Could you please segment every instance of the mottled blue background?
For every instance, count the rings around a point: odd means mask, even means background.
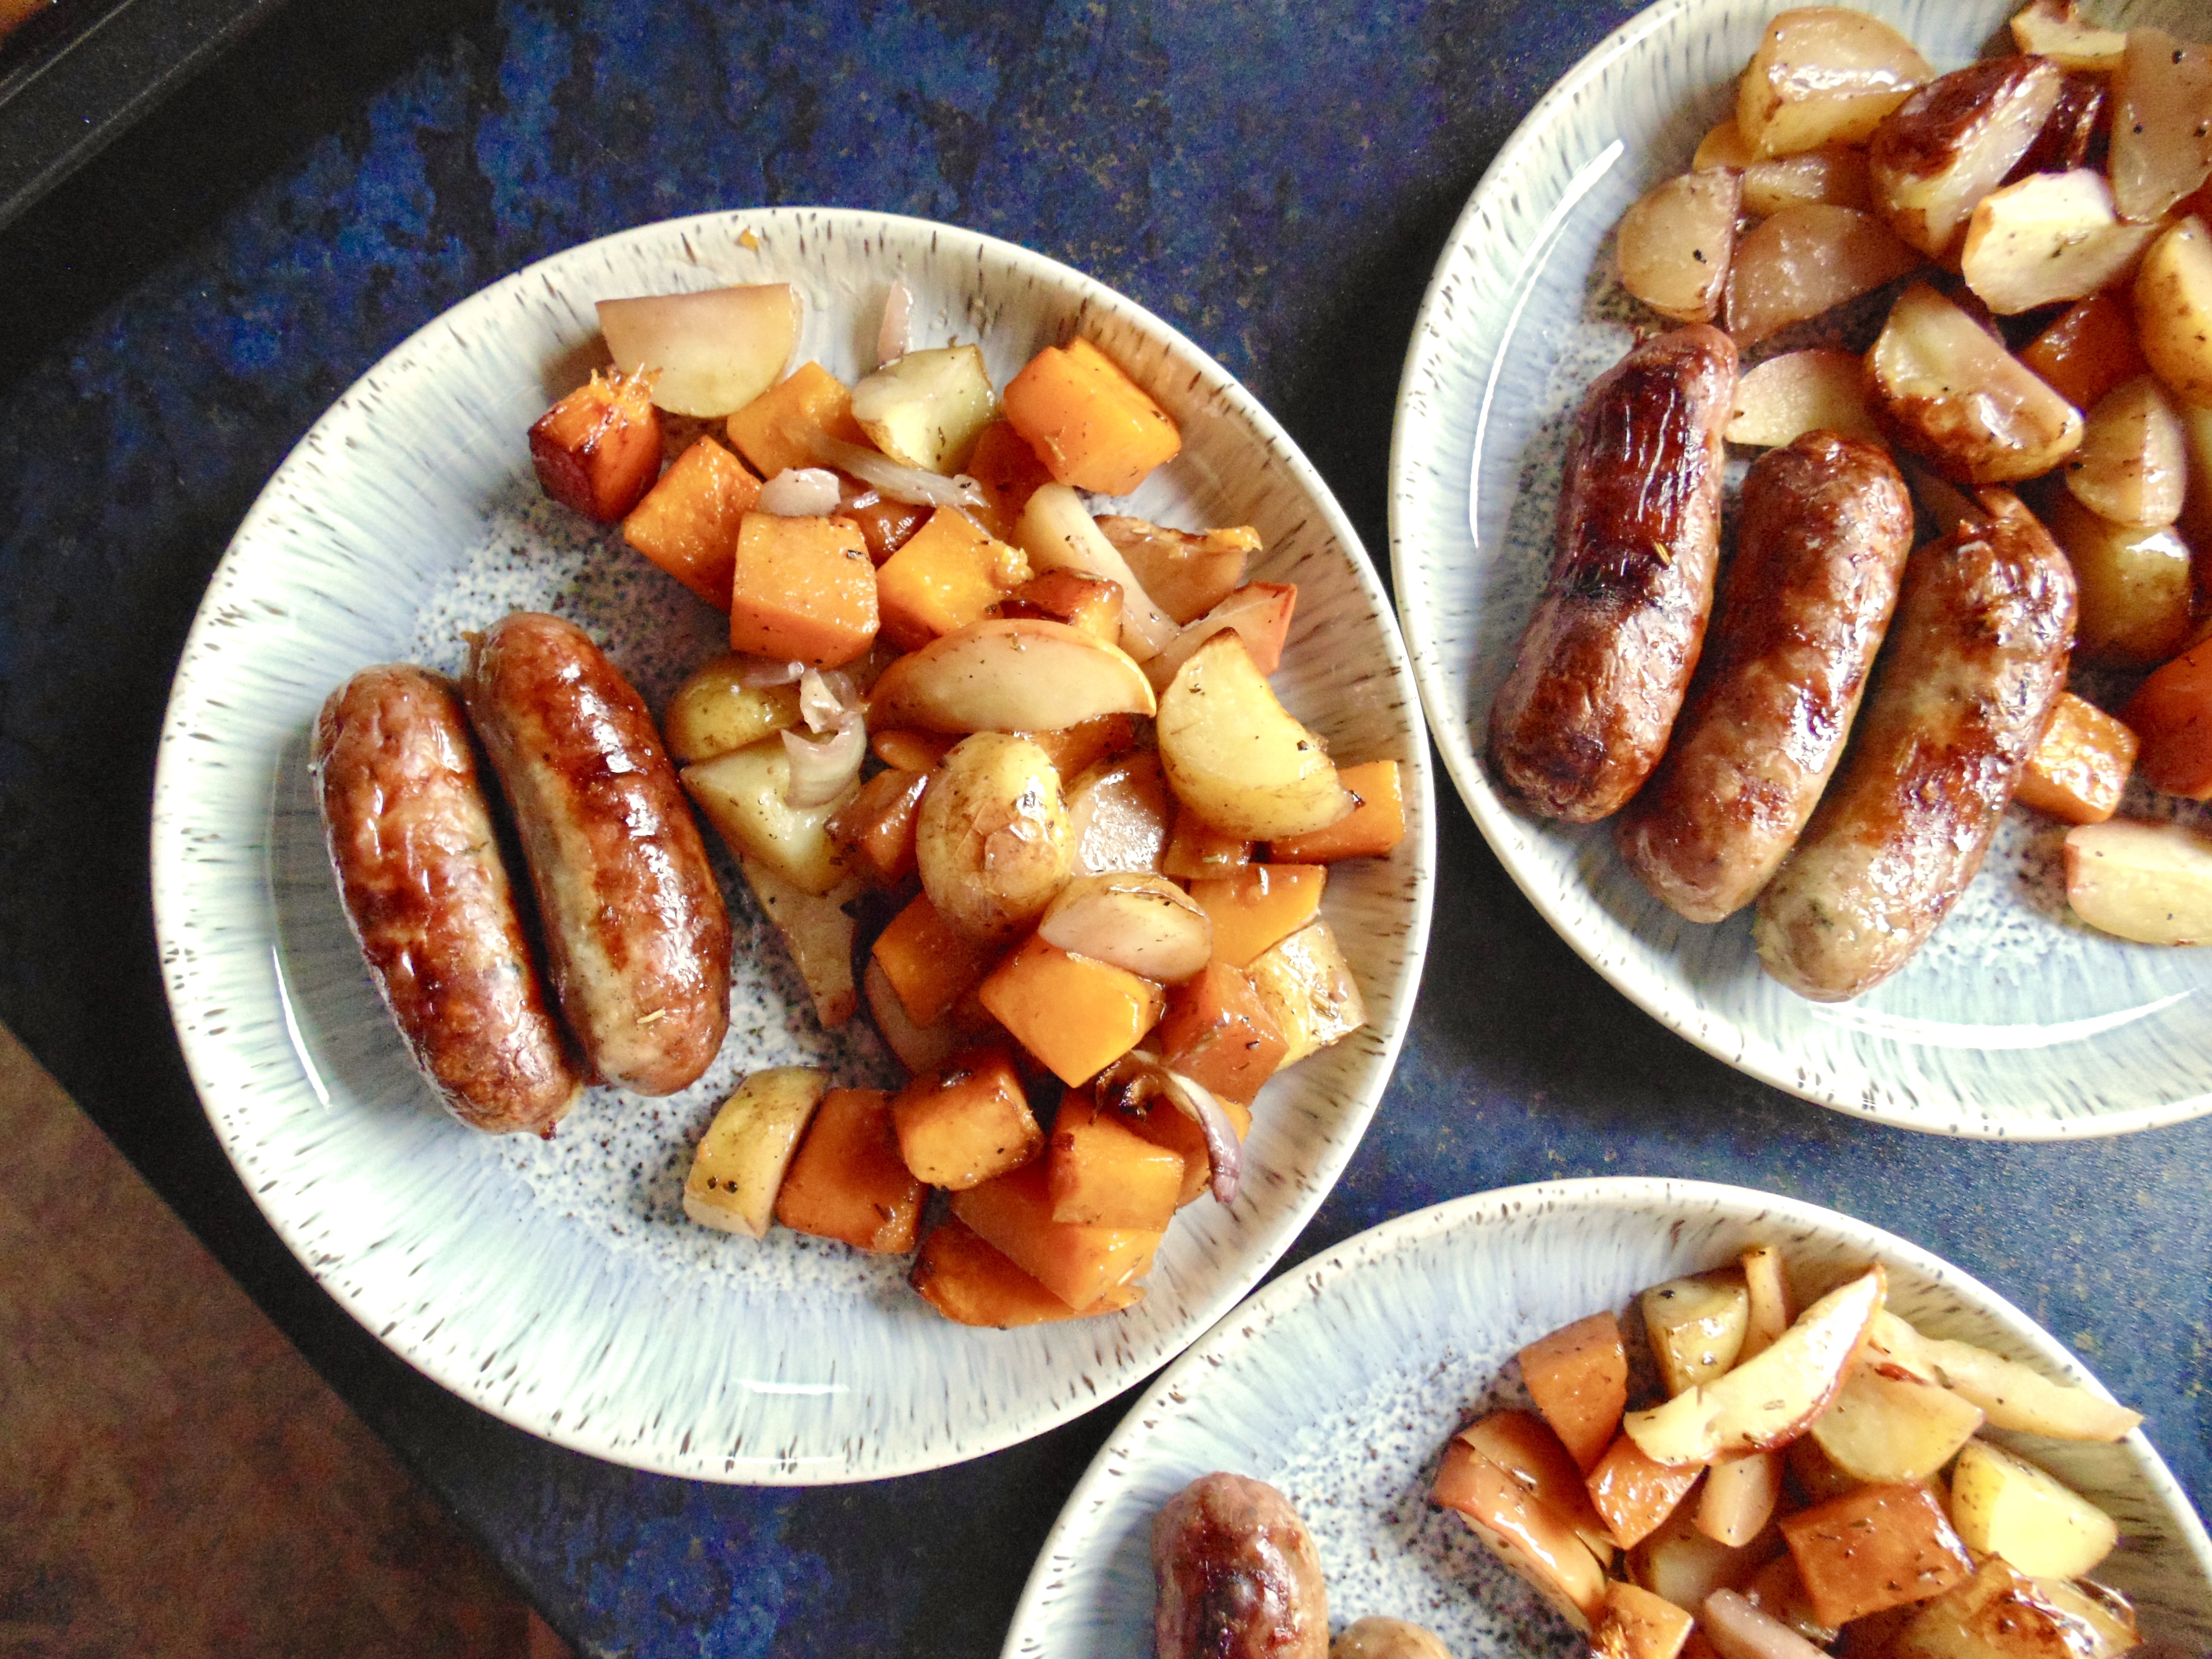
[[[576,241],[674,214],[755,203],[836,203],[933,216],[991,232],[1072,262],[1169,316],[1255,388],[1323,470],[1378,556],[1391,404],[1415,306],[1449,224],[1492,154],[1547,84],[1633,8],[1614,4],[988,4],[931,0],[828,4],[296,3],[0,240],[0,1012],[349,1399],[463,1515],[562,1628],[593,1650],[641,1656],[993,1653],[1036,1546],[1116,1407],[978,1464],[903,1480],[802,1493],[714,1488],[634,1474],[551,1449],[490,1420],[421,1379],[336,1310],[260,1222],[196,1109],[162,1007],[145,890],[145,810],[162,697],[193,604],[230,531],[285,450],[346,384],[417,325],[497,275]],[[2063,1148],[1965,1145],[1868,1127],[1757,1086],[1663,1032],[1607,988],[1547,931],[1504,875],[1446,788],[1435,947],[1407,1054],[1357,1163],[1292,1254],[1294,1261],[1387,1217],[1457,1194],[1550,1176],[1642,1172],[1731,1180],[1833,1206],[1900,1232],[1989,1280],[2072,1344],[2134,1404],[2199,1504],[2212,1490],[2212,1124]]]

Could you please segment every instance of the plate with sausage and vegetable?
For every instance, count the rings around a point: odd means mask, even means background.
[[[668,1474],[758,1483],[832,1483],[943,1466],[1041,1432],[1164,1363],[1255,1284],[1310,1214],[1355,1147],[1402,1040],[1425,939],[1434,830],[1424,743],[1395,625],[1353,531],[1279,426],[1198,348],[1127,300],[1042,256],[955,228],[864,212],[778,208],[666,222],[571,249],[465,301],[366,374],[284,462],[219,565],[177,673],[156,787],[155,908],[173,1010],[195,1081],[225,1147],[280,1234],[348,1310],[419,1368],[504,1419],[575,1449]]]
[[[1433,730],[1460,792],[1511,875],[1566,939],[1625,994],[1686,1038],[1759,1079],[1829,1106],[1939,1133],[2028,1139],[2124,1133],[2212,1109],[2203,1033],[2212,940],[2211,666],[2212,364],[2212,51],[2200,11],[2159,0],[1802,7],[1680,0],[1639,14],[1547,94],[1477,189],[1439,264],[1409,353],[1393,443],[1392,532],[1401,613]]]
[[[1462,1199],[1383,1224],[1285,1275],[1199,1342],[1125,1419],[1070,1498],[1032,1572],[1003,1650],[1009,1659],[1273,1655],[1283,1659],[1427,1659],[1490,1651],[1637,1659],[1812,1659],[1826,1651],[1938,1659],[2200,1652],[2212,1634],[2212,1541],[2139,1425],[2056,1340],[1987,1288],[1896,1237],[1821,1207],[1729,1187],[1635,1177],[1545,1183]]]

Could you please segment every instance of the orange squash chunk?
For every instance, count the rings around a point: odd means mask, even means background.
[[[851,412],[850,390],[817,363],[810,361],[774,387],[727,417],[726,428],[730,442],[763,478],[773,477],[780,471],[817,465],[811,452],[783,430],[793,424],[862,446],[869,441]]]
[[[1282,939],[1310,923],[1317,915],[1328,870],[1320,865],[1252,865],[1231,875],[1195,879],[1189,883],[1190,896],[1212,918],[1214,957],[1240,969]]]
[[[911,1019],[919,1026],[934,1025],[981,981],[999,956],[996,947],[964,934],[941,916],[926,894],[918,895],[878,936],[872,951]]]
[[[1626,1404],[1628,1369],[1626,1350],[1617,1321],[1611,1312],[1601,1312],[1557,1330],[1523,1348],[1519,1354],[1524,1381],[1540,1412],[1587,1476],[1619,1433]]]
[[[1935,1494],[1925,1486],[1868,1484],[1783,1519],[1779,1524],[1815,1617],[1826,1626],[1838,1627],[1863,1616],[1936,1596],[1965,1581],[1974,1569]]]
[[[2133,310],[2124,299],[2110,290],[2098,293],[2075,304],[2020,352],[2020,360],[2077,408],[2087,410],[2109,392],[2149,370],[2137,345]]]
[[[1128,495],[1158,465],[1173,458],[1181,449],[1180,432],[1166,413],[1097,347],[1079,336],[1066,349],[1046,348],[1006,388],[1002,400],[1006,419],[1027,442],[1056,482],[1112,496]]]
[[[1228,875],[1252,863],[1253,843],[1215,830],[1194,813],[1186,810],[1178,812],[1161,866],[1162,872],[1188,882]]]
[[[1012,1328],[1119,1310],[1141,1299],[1141,1291],[1125,1285],[1079,1314],[957,1218],[948,1218],[928,1234],[909,1273],[909,1284],[946,1318],[967,1326]]]
[[[892,727],[872,732],[870,747],[878,759],[896,769],[927,774],[960,740],[957,736]]]
[[[882,498],[865,507],[841,507],[835,516],[851,521],[859,528],[872,561],[879,568],[921,527],[933,510],[927,507]]]
[[[1162,988],[1154,982],[1100,961],[1060,950],[1033,935],[986,978],[978,991],[983,1005],[1030,1053],[1069,1085],[1081,1085],[1139,1042],[1157,1021],[1164,1006]]]
[[[534,468],[548,496],[603,524],[618,521],[637,504],[659,476],[662,438],[658,410],[651,401],[651,382],[647,377],[594,373],[588,382],[558,402],[531,428],[528,436]]]
[[[1059,730],[1020,733],[1045,751],[1062,781],[1073,781],[1094,764],[1133,747],[1139,738],[1138,717],[1126,714],[1101,715]]]
[[[890,1097],[882,1091],[833,1089],[826,1093],[787,1170],[778,1195],[775,1218],[793,1231],[834,1239],[873,1253],[902,1254],[914,1249],[924,1195],[922,1184],[913,1176],[901,1157],[890,1116]]]
[[[842,666],[868,653],[878,628],[876,574],[856,528],[830,518],[783,517],[751,511],[744,516],[737,549],[730,611],[732,649],[823,667]]]
[[[1704,1474],[1702,1466],[1694,1464],[1676,1468],[1659,1464],[1644,1454],[1625,1433],[1617,1437],[1587,1476],[1588,1493],[1617,1545],[1625,1549],[1632,1547],[1659,1528]]]
[[[2198,800],[2212,799],[2212,640],[2205,641],[2157,669],[2143,682],[2119,718],[2138,738],[2137,766],[2148,783],[2166,793]]]
[[[1324,864],[1343,859],[1387,854],[1402,841],[1405,832],[1404,805],[1398,764],[1392,759],[1338,769],[1340,785],[1358,797],[1358,804],[1348,817],[1318,831],[1269,844],[1269,858],[1275,862]]]
[[[1031,1161],[1045,1141],[1009,1055],[1001,1049],[970,1050],[914,1078],[893,1101],[891,1111],[900,1150],[908,1170],[923,1182],[957,1192]]]
[[[1216,956],[1201,975],[1171,989],[1158,1035],[1164,1060],[1170,1068],[1194,1079],[1224,1102],[1248,1105],[1282,1062],[1289,1045],[1244,974]]]
[[[1031,618],[1059,622],[1111,644],[1118,641],[1123,603],[1122,589],[1118,582],[1063,568],[1036,574],[991,607],[990,616],[1004,618]]]
[[[1028,571],[1025,556],[995,538],[956,507],[938,507],[927,522],[883,564],[877,575],[878,599],[884,636],[903,650],[913,650],[945,634],[980,620]]]
[[[2016,793],[2017,800],[2073,824],[2102,823],[2114,815],[2134,765],[2139,743],[2135,733],[2119,720],[2071,693],[2063,693],[2041,742],[2031,757]]]
[[[757,505],[762,485],[736,457],[713,439],[702,436],[683,453],[623,521],[623,537],[633,548],[708,602],[726,611],[730,608],[733,571],[743,518]]]
[[[915,871],[916,829],[920,804],[927,780],[925,773],[891,768],[863,782],[857,795],[833,816],[825,828],[833,842],[844,850],[849,865],[866,880],[878,886],[893,886]]]
[[[1185,1161],[1181,1154],[1132,1132],[1119,1112],[1101,1111],[1095,1103],[1072,1090],[1063,1101],[1055,1121],[1046,1167],[1054,1221],[1163,1232],[1171,1221],[1184,1188]]]
[[[1158,1231],[1130,1230],[1054,1222],[1046,1166],[1039,1160],[952,1195],[951,1212],[1073,1309],[1087,1310],[1148,1269],[1163,1234]]]
[[[1009,422],[1001,418],[987,426],[979,436],[964,472],[981,486],[986,502],[975,511],[980,521],[999,540],[1011,542],[1023,512],[1035,490],[1052,477],[1036,452]]]

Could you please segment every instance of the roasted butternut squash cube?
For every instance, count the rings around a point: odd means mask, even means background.
[[[1973,1565],[1935,1493],[1924,1486],[1867,1485],[1782,1519],[1780,1526],[1814,1614],[1824,1626],[1840,1626],[1852,1620],[1941,1595],[1970,1577]]]
[[[659,475],[663,443],[658,411],[652,402],[650,377],[594,373],[588,382],[558,402],[531,428],[528,436],[533,465],[542,486],[550,498],[603,524],[617,522],[640,501]]]
[[[2120,720],[2138,737],[2137,766],[2147,782],[2166,793],[2198,800],[2212,799],[2212,640],[2204,641],[2151,672],[2121,714]]]
[[[1161,872],[1187,881],[1225,876],[1249,866],[1253,860],[1254,842],[1216,830],[1188,809],[1178,811],[1161,865]]]
[[[1033,1115],[1011,1057],[1002,1048],[969,1050],[913,1078],[893,1101],[892,1117],[902,1155],[913,1175],[926,1184],[961,1191],[1030,1161],[1044,1146],[1044,1134]]]
[[[1046,348],[1006,387],[1002,399],[1006,416],[1058,483],[1104,495],[1127,495],[1156,467],[1180,453],[1180,431],[1164,410],[1096,345],[1079,336],[1065,349]]]
[[[864,879],[878,887],[894,886],[915,871],[915,835],[920,804],[928,780],[926,773],[891,768],[861,783],[859,793],[828,822],[830,837],[844,850],[849,866]]]
[[[1328,922],[1317,919],[1253,959],[1245,970],[1262,1006],[1284,1035],[1287,1046],[1283,1065],[1291,1065],[1365,1025],[1367,1015],[1360,989]]]
[[[949,1060],[953,1054],[983,1042],[1007,1040],[1003,1030],[974,1000],[972,992],[939,1020],[925,1025],[914,1021],[884,971],[881,960],[871,956],[862,975],[861,988],[878,1031],[909,1073],[921,1073]]]
[[[2063,693],[2040,744],[2031,757],[2016,793],[2018,801],[2074,824],[2106,822],[2116,811],[2134,766],[2138,745],[2136,736],[2124,723],[2071,693]]]
[[[1593,1315],[1549,1334],[1520,1350],[1519,1357],[1524,1382],[1537,1407],[1586,1476],[1593,1470],[1619,1433],[1626,1405],[1628,1372],[1626,1352],[1616,1317],[1609,1311]]]
[[[1107,963],[1060,950],[1033,935],[986,978],[978,991],[981,1002],[1025,1048],[1065,1083],[1079,1086],[1139,1043],[1159,1018],[1165,1000],[1159,985]]]
[[[1034,618],[1063,623],[1109,643],[1118,643],[1123,604],[1122,589],[1118,582],[1062,567],[1034,576],[992,606],[990,615],[1008,618]]]
[[[717,609],[729,610],[738,538],[744,517],[757,505],[762,485],[736,457],[712,438],[702,436],[685,450],[623,520],[623,535],[629,545]]]
[[[1212,1176],[1211,1158],[1201,1127],[1164,1097],[1157,1096],[1139,1109],[1114,1109],[1121,1125],[1136,1136],[1175,1154],[1182,1161],[1183,1173],[1175,1206],[1181,1208],[1206,1194]],[[1241,1140],[1249,1133],[1252,1115],[1243,1103],[1224,1098],[1220,1101]]]
[[[1147,1271],[1163,1234],[1158,1231],[1129,1230],[1055,1222],[1052,1217],[1053,1205],[1046,1166],[1039,1160],[952,1195],[951,1212],[1074,1310],[1087,1310]]]
[[[837,1240],[872,1253],[902,1254],[914,1249],[925,1191],[902,1159],[891,1121],[890,1094],[872,1090],[832,1090],[824,1095],[784,1179],[776,1203],[776,1219],[796,1231]]]
[[[878,623],[876,573],[856,528],[831,518],[788,517],[751,512],[743,519],[732,576],[730,638],[733,650],[824,668],[842,666],[866,653],[875,639]]]
[[[725,428],[731,443],[763,478],[770,478],[783,470],[818,465],[800,434],[810,429],[847,442],[866,445],[868,439],[852,414],[850,390],[817,362],[808,362],[775,386],[728,416]]]
[[[1006,1329],[1119,1310],[1141,1299],[1141,1291],[1127,1287],[1107,1296],[1079,1314],[958,1218],[948,1217],[928,1234],[909,1273],[909,1284],[946,1318],[963,1325]]]
[[[1406,828],[1402,791],[1398,763],[1391,759],[1339,769],[1339,782],[1357,797],[1359,803],[1350,816],[1318,831],[1270,843],[1267,855],[1273,862],[1289,864],[1324,864],[1348,858],[1388,855],[1402,841]]]
[[[1281,1064],[1289,1045],[1244,974],[1217,957],[1199,976],[1171,989],[1158,1032],[1160,1052],[1169,1067],[1197,1081],[1220,1098],[1249,1105]]]
[[[841,507],[835,516],[851,521],[860,531],[872,561],[880,568],[927,521],[933,510],[928,507],[896,501],[884,497],[864,506]]]
[[[983,619],[995,604],[1029,576],[1026,556],[995,538],[957,507],[942,507],[882,566],[877,575],[878,599],[884,635],[902,650],[913,650],[941,635]]]
[[[1102,1111],[1095,1102],[1072,1090],[1063,1101],[1054,1122],[1048,1158],[1048,1180],[1054,1221],[1164,1232],[1177,1208],[1184,1184],[1185,1162],[1181,1154],[1132,1132],[1119,1112]]]
[[[911,1019],[921,1027],[935,1024],[982,980],[1000,955],[999,947],[976,939],[956,927],[939,913],[926,894],[918,895],[878,936],[872,951]]]
[[[1328,874],[1323,866],[1254,864],[1227,876],[1192,880],[1189,895],[1213,921],[1214,957],[1240,970],[1265,951],[1316,919]]]
[[[992,535],[1010,543],[1031,494],[1053,478],[1036,452],[1011,423],[1002,418],[984,428],[967,465],[966,474],[978,483],[986,500],[975,514]]]

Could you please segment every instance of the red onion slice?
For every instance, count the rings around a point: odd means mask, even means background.
[[[759,510],[779,517],[822,517],[836,511],[841,504],[842,484],[836,473],[826,468],[783,469],[763,484],[758,501]]]
[[[801,446],[818,464],[842,471],[879,490],[884,496],[914,505],[981,507],[986,499],[977,481],[963,475],[950,477],[893,462],[879,453],[834,437],[811,426],[787,422],[779,429],[787,439]]]
[[[781,734],[791,770],[786,797],[788,805],[799,809],[823,805],[837,799],[857,777],[867,750],[865,724],[857,715],[848,715],[830,738],[812,740],[787,729]]]
[[[754,657],[746,659],[738,675],[739,684],[748,690],[769,689],[799,681],[805,671],[805,665],[797,661],[780,662],[769,659]]]
[[[1234,1125],[1213,1093],[1192,1079],[1167,1068],[1158,1056],[1140,1048],[1124,1054],[1100,1074],[1098,1084],[1101,1103],[1122,1110],[1139,1107],[1156,1097],[1164,1097],[1201,1128],[1212,1168],[1211,1191],[1219,1203],[1231,1204],[1237,1196],[1241,1181],[1242,1146]]]
[[[887,294],[877,343],[877,361],[878,368],[907,354],[910,348],[912,310],[912,295],[902,279],[895,280]]]

